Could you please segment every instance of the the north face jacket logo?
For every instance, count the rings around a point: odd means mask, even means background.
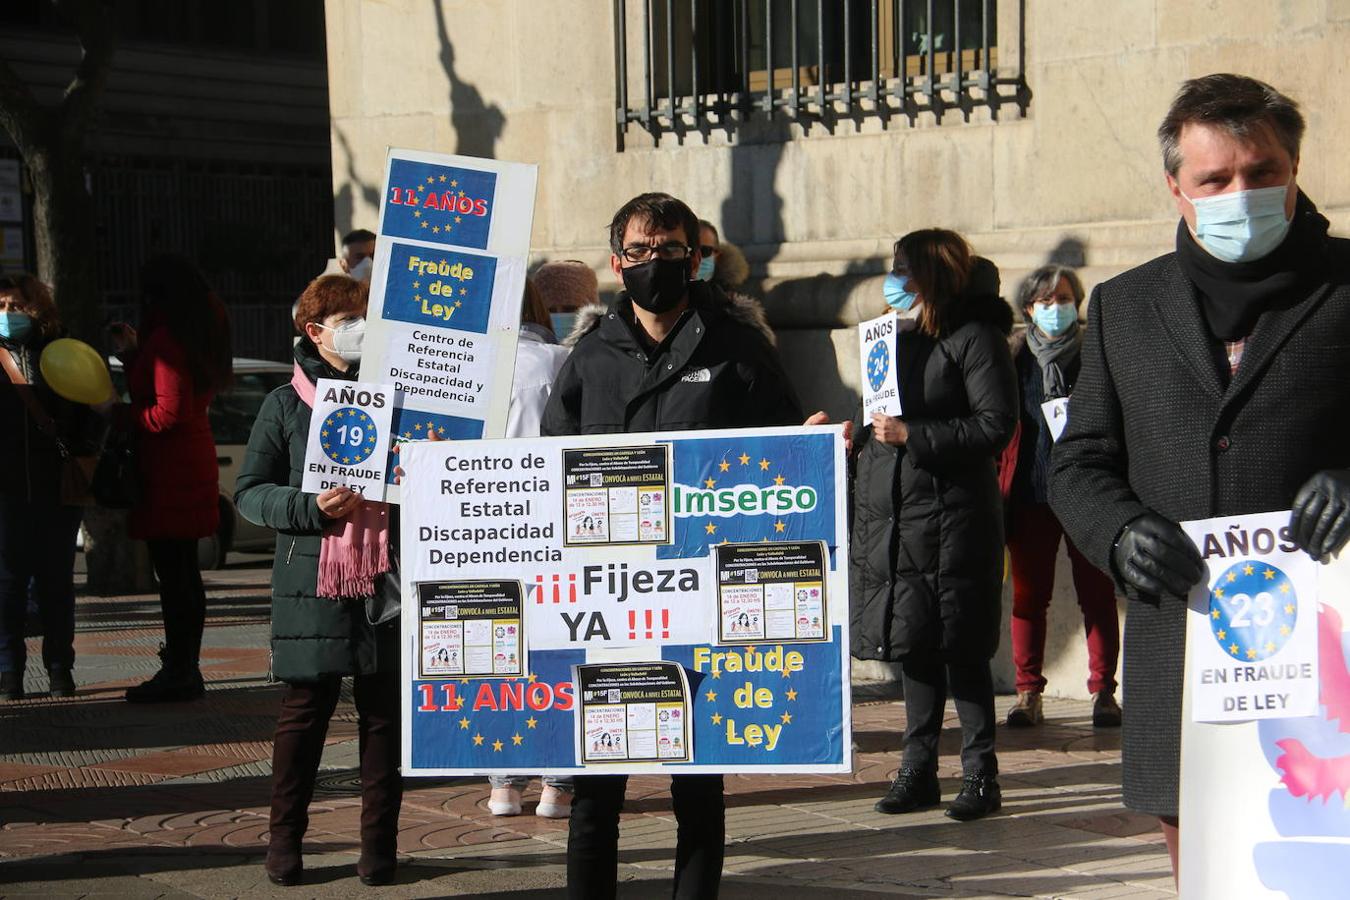
[[[683,373],[681,377],[681,382],[696,383],[702,383],[711,381],[711,374],[709,369],[705,368],[689,369]]]

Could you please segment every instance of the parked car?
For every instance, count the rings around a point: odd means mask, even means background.
[[[275,536],[272,530],[252,523],[238,514],[233,502],[235,480],[243,460],[250,433],[265,398],[272,390],[290,381],[293,369],[291,364],[236,357],[233,361],[234,382],[230,389],[216,395],[208,411],[217,453],[219,476],[220,525],[216,534],[199,541],[199,561],[203,570],[223,568],[230,550],[269,552],[274,546]],[[110,363],[114,383],[119,393],[126,399],[125,375],[119,361],[112,359]]]

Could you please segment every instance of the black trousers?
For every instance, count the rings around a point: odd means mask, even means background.
[[[51,500],[31,502],[24,498],[0,494],[0,671],[23,673],[26,665],[25,627],[28,611],[30,588],[43,623],[42,654],[45,668],[71,668],[74,662],[75,600],[73,576],[77,534],[82,514],[79,507],[62,506]]]
[[[204,626],[206,602],[197,553],[197,539],[153,539],[146,541],[160,589],[160,600],[165,630],[165,665],[198,666]]]
[[[581,776],[575,777],[567,856],[568,896],[580,900],[601,900],[616,897],[619,823],[628,778],[623,775]],[[724,858],[725,826],[724,784],[722,775],[674,775],[671,781],[673,807],[677,822],[677,844],[674,881],[674,896],[683,900],[717,897]]]
[[[948,686],[951,690],[962,731],[962,767],[964,773],[996,775],[994,694],[990,666],[988,660],[965,664],[920,663],[908,662],[902,663],[902,680],[907,718],[902,766],[928,773],[936,770],[938,762],[938,742],[942,726]]]
[[[360,828],[363,860],[373,856],[392,863],[396,853],[398,822],[403,790],[400,764],[400,684],[398,671],[354,676],[354,698],[358,716],[362,808]],[[308,825],[308,814],[329,723],[339,698],[341,677],[331,677],[319,681],[289,684],[283,696],[274,738],[272,794],[269,841],[299,845]]]

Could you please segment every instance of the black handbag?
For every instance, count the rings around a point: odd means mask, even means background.
[[[374,579],[375,593],[365,599],[365,609],[368,622],[373,626],[383,625],[398,618],[401,608],[401,577],[400,566],[397,553],[390,553],[391,570],[377,575]]]
[[[109,436],[94,471],[90,492],[99,506],[112,509],[126,509],[135,506],[140,499],[142,492],[133,436],[114,431]]]

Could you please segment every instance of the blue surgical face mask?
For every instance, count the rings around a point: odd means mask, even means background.
[[[1289,184],[1277,186],[1227,193],[1193,199],[1181,193],[1194,207],[1196,216],[1195,235],[1207,252],[1225,262],[1245,262],[1262,258],[1277,248],[1288,234],[1292,222],[1284,215]]]
[[[0,313],[0,338],[18,343],[25,341],[32,331],[33,322],[32,317],[25,313],[9,311]]]
[[[715,270],[716,260],[714,256],[705,256],[701,260],[696,272],[695,280],[706,282],[711,281]]]
[[[560,313],[558,312],[552,312],[550,318],[553,332],[556,337],[560,341],[568,337],[574,328],[577,318],[577,313],[573,312]]]
[[[1048,306],[1038,303],[1033,306],[1032,319],[1035,325],[1046,334],[1052,337],[1057,337],[1066,332],[1077,319],[1077,311],[1075,305],[1068,303],[1055,303]]]
[[[915,292],[905,290],[904,286],[908,281],[907,277],[902,277],[892,272],[887,274],[883,286],[883,291],[886,303],[897,312],[907,312],[914,304],[918,296]]]

